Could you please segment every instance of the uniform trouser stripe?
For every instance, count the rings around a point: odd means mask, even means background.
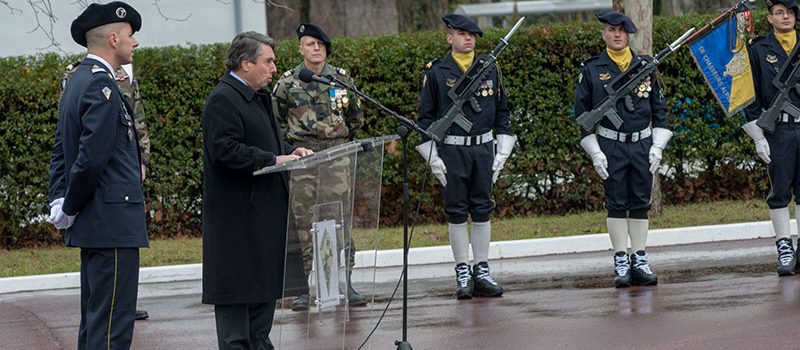
[[[118,250],[114,248],[114,268],[113,283],[112,296],[111,303],[109,311],[109,319],[108,324],[107,339],[108,349],[111,350],[111,335],[113,316],[113,312],[116,300],[117,292],[118,265]]]
[[[81,248],[81,324],[79,328],[78,350],[110,349],[124,349],[129,348],[132,340],[138,281],[139,253],[138,248]]]

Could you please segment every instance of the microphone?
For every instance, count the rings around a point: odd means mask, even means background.
[[[299,78],[302,82],[309,83],[313,81],[327,85],[336,86],[335,82],[328,78],[316,75],[310,70],[305,67],[298,72]]]

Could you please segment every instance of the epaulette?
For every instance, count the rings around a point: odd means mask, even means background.
[[[430,69],[441,60],[438,59],[434,59],[426,64],[425,69],[428,70]]]
[[[765,38],[765,36],[757,36],[749,40],[749,45],[752,45],[761,40]]]
[[[283,74],[283,77],[288,77],[292,75],[293,75],[294,71],[294,69],[291,69],[287,71]]]
[[[589,63],[598,59],[599,59],[600,56],[598,55],[599,56],[594,56],[582,62],[581,65],[583,66]]]
[[[77,68],[81,63],[83,61],[79,60],[77,61],[72,63],[65,67],[65,71],[68,72],[70,72]]]

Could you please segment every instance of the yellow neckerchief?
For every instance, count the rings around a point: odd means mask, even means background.
[[[632,59],[632,54],[630,49],[627,46],[621,50],[617,51],[613,50],[609,48],[606,48],[607,53],[611,59],[619,68],[623,72],[628,68],[630,63]]]
[[[786,33],[780,33],[776,32],[774,33],[776,38],[788,56],[789,55],[797,42],[797,35],[795,31],[791,31]]]
[[[464,72],[472,65],[474,58],[474,51],[467,53],[458,53],[453,51],[451,54],[460,69]]]

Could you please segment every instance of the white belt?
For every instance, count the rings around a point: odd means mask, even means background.
[[[652,135],[652,131],[649,126],[641,131],[629,133],[618,132],[601,126],[597,126],[597,134],[605,138],[621,142],[628,143],[633,143],[647,138]]]
[[[780,117],[779,121],[785,123],[789,123],[790,121],[793,123],[800,123],[800,117],[792,117],[788,114],[786,113],[781,113],[781,119]]]
[[[445,137],[443,143],[448,145],[467,146],[484,144],[485,143],[492,142],[494,139],[492,131],[488,131],[488,132],[480,135],[468,136],[459,136],[449,135]]]

